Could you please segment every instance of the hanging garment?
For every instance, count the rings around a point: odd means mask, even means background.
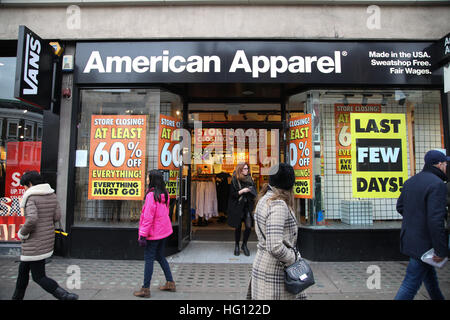
[[[218,204],[218,208],[219,212],[222,212],[227,213],[228,201],[230,188],[230,184],[228,182],[229,178],[231,178],[231,175],[227,173],[223,172],[219,173],[221,174],[216,175],[216,189]]]
[[[217,191],[216,193],[215,183],[211,181],[194,181],[191,189],[194,190],[195,194],[191,194],[193,199],[195,199],[195,203],[191,203],[192,208],[195,209],[196,216],[204,218],[207,220],[214,216],[218,216]]]

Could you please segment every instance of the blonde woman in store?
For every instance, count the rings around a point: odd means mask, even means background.
[[[252,214],[254,207],[254,200],[257,196],[255,185],[249,172],[249,165],[246,163],[238,164],[233,174],[229,197],[227,214],[228,214],[227,222],[231,227],[235,228],[235,248],[234,255],[238,256],[240,253],[240,248],[239,246],[241,235],[242,222],[245,226],[243,238],[242,246],[241,248],[246,256],[251,256],[247,246],[247,242],[249,238],[253,224],[254,224]]]
[[[259,194],[254,215],[255,223],[255,230],[258,238],[257,251],[253,264],[251,276],[250,294],[247,298],[255,300],[283,300],[304,299],[307,297],[302,293],[296,295],[288,292],[285,287],[284,278],[284,265],[290,265],[295,262],[296,256],[294,251],[291,247],[296,247],[298,227],[293,210],[294,197],[293,192],[293,187],[295,180],[294,169],[289,165],[281,162],[278,166],[271,167],[271,173],[269,177],[269,184],[264,185]]]

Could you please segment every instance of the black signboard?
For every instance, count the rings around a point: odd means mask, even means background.
[[[432,62],[432,68],[433,70],[441,67],[450,62],[450,33],[447,34],[447,35],[434,43],[430,46],[430,47],[426,49],[431,52],[433,57]]]
[[[44,109],[49,109],[51,100],[52,76],[52,62],[53,56],[52,47],[45,41],[25,26],[19,26],[15,83],[14,94],[15,98],[19,99],[26,102]]]
[[[145,42],[85,42],[77,44],[75,63],[75,81],[80,84],[145,83],[197,83],[220,82],[225,83],[248,82],[257,83],[261,82],[282,83],[384,85],[438,85],[442,83],[441,71],[432,72],[431,68],[432,55],[427,49],[432,42],[360,42],[338,41],[175,41],[171,42],[159,41]]]

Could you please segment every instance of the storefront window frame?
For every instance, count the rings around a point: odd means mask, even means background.
[[[373,91],[380,92],[388,91],[391,93],[397,91],[402,92],[406,92],[406,101],[408,101],[408,97],[410,93],[415,92],[413,93],[421,92],[422,103],[426,103],[423,100],[423,93],[431,92],[436,97],[439,99],[439,111],[441,114],[444,107],[441,92],[438,88],[430,87],[431,88],[391,87],[385,88],[333,88],[328,90],[346,92],[353,91],[356,93],[369,92]],[[316,203],[316,199],[314,198],[311,200],[307,200],[306,211],[307,219],[298,220],[301,227],[316,229],[333,228],[333,226],[329,226],[325,220],[325,224],[317,224],[317,213],[315,209]],[[296,93],[288,97],[287,104],[288,115],[290,110],[289,102],[292,97],[299,95],[303,95],[306,97],[305,102],[305,113],[312,113],[313,107],[313,99],[307,99],[312,97],[313,93],[319,93],[319,115],[322,110],[322,102],[320,94],[327,91],[326,89],[320,88],[313,88],[315,89],[306,90]],[[376,229],[376,227],[368,225],[343,225],[337,229],[347,230],[356,229]],[[446,121],[440,118],[441,135],[440,146],[436,148],[445,150],[445,138],[442,132]],[[415,173],[412,173],[409,164],[409,154],[408,156],[408,178],[421,171],[420,159],[416,157],[414,158],[420,163],[414,167],[416,167]],[[398,229],[401,223],[402,222],[400,214],[398,219],[391,221],[395,221],[398,223],[386,227],[383,229]],[[323,131],[322,118],[319,122],[321,127],[320,129],[321,145],[320,152],[323,153]],[[297,201],[297,217],[304,213],[299,212],[299,201]],[[319,170],[317,164],[314,167],[314,175]],[[323,188],[322,186],[321,196],[324,196]],[[319,176],[323,179],[322,175]]]
[[[120,85],[116,86],[80,86],[76,87],[75,94],[77,98],[74,102],[74,106],[76,106],[76,112],[73,119],[77,124],[74,128],[74,148],[77,149],[78,143],[78,134],[79,136],[78,122],[82,112],[82,92],[92,90],[116,92],[120,93],[126,90],[130,92],[133,90],[157,90],[160,97],[163,92],[177,97],[179,106],[178,110],[182,110],[181,96],[178,94],[164,87],[154,86],[129,86]],[[103,224],[89,223],[80,223],[77,219],[77,215],[75,207],[76,205],[76,195],[69,195],[70,200],[67,202],[75,204],[72,208],[68,210],[68,225],[79,228],[105,228],[109,229],[113,228],[126,229],[136,229],[138,226],[140,213],[144,200],[140,201],[139,208],[138,219],[133,222],[124,224],[116,223],[107,223]],[[74,193],[77,188],[75,178],[77,174],[76,169],[78,169],[74,166],[73,176],[74,176],[73,183]],[[150,169],[157,169],[155,168],[149,168],[149,163],[147,162],[146,174],[147,176]],[[178,225],[178,221],[173,221],[171,226],[175,227]],[[177,219],[179,218],[175,211],[172,215]],[[161,101],[159,101],[159,105],[161,108]],[[125,200],[116,200],[119,201],[127,201]],[[102,201],[100,200],[92,200],[95,201]]]

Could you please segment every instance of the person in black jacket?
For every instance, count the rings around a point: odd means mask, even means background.
[[[421,261],[421,256],[433,247],[435,254],[433,260],[440,263],[448,254],[447,238],[444,224],[446,212],[446,198],[447,190],[445,182],[447,178],[446,173],[447,162],[450,158],[438,150],[430,150],[425,155],[425,164],[422,171],[405,182],[400,196],[397,202],[397,210],[403,217],[400,239],[400,251],[410,257],[405,277],[395,297],[396,300],[412,300],[423,282],[432,300],[443,300],[444,297],[440,289],[436,273],[434,267]]]
[[[227,211],[228,215],[227,223],[232,227],[235,228],[235,249],[234,253],[237,257],[240,253],[239,244],[240,240],[242,223],[244,222],[245,226],[242,248],[245,255],[249,257],[250,253],[247,244],[251,231],[251,229],[254,223],[252,214],[254,207],[254,200],[257,194],[254,182],[253,181],[249,172],[249,166],[246,162],[241,164],[238,164],[233,174],[232,182],[230,186],[230,192]]]

